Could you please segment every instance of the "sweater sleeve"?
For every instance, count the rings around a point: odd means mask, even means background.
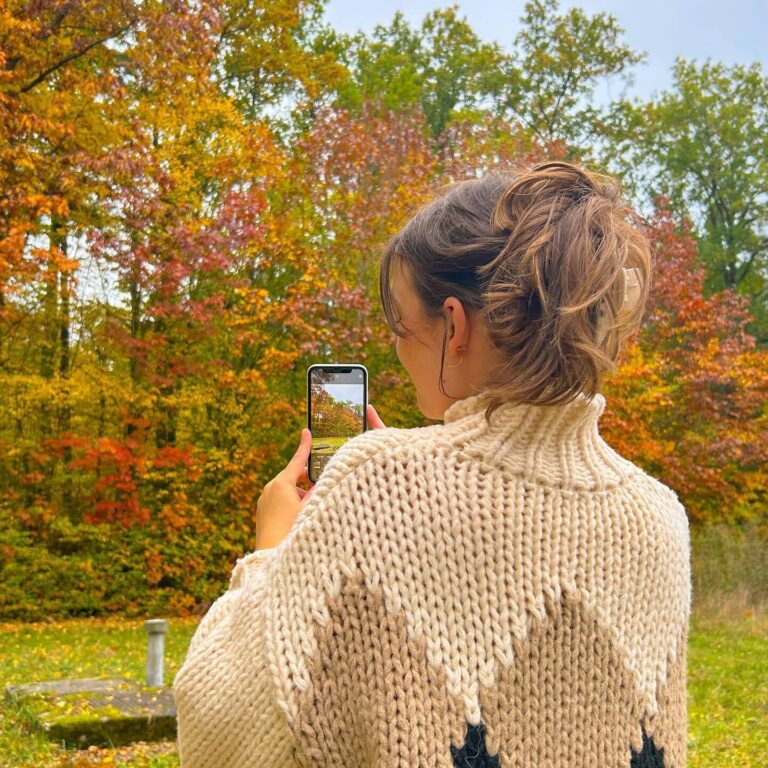
[[[184,661],[173,682],[173,691],[177,712],[177,744],[181,768],[260,766],[267,768],[290,765],[292,750],[292,736],[279,709],[275,706],[271,678],[266,662],[264,612],[266,597],[266,567],[275,556],[277,547],[250,552],[238,559],[230,577],[228,589],[212,604],[195,631]]]
[[[283,643],[311,643],[307,634],[313,628],[303,620],[321,616],[315,590],[326,572],[331,543],[341,540],[345,524],[338,515],[346,509],[342,499],[349,498],[354,468],[368,456],[365,447],[382,437],[364,435],[353,440],[332,458],[315,486],[312,498],[303,507],[287,537],[275,547],[249,553],[237,560],[226,591],[213,603],[195,631],[185,659],[174,680],[173,690],[177,711],[177,744],[181,768],[251,768],[282,768],[300,765],[293,723],[287,715],[293,710],[285,704],[285,685],[302,684],[293,675],[295,656]],[[286,631],[296,633],[290,638],[285,637]]]
[[[435,518],[435,499],[427,483],[411,482],[415,469],[425,465],[419,452],[407,446],[397,450],[380,450],[345,476],[330,495],[293,531],[272,564],[266,622],[268,663],[274,677],[276,702],[294,734],[293,765],[309,768],[335,765],[397,768],[416,765],[447,766],[444,743],[464,744],[466,726],[460,669],[447,679],[438,660],[451,651],[428,643],[423,622],[431,619],[418,611],[418,594],[432,600],[440,589],[427,590],[421,580],[424,573],[450,573],[440,564],[452,556],[436,550],[429,536],[414,537],[411,518],[417,509]]]
[[[263,578],[262,570],[268,558],[274,554],[276,547],[252,551],[237,559],[236,563],[230,575],[227,589],[210,607],[199,623],[190,642],[188,649],[188,654],[192,653],[198,646],[203,644],[210,633],[222,623],[228,613],[236,603],[241,589],[247,580],[258,580]]]

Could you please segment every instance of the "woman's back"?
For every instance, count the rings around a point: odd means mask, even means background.
[[[602,395],[561,405],[501,407],[488,427],[477,396],[458,401],[446,413],[445,424],[411,430],[381,429],[351,440],[328,465],[316,488],[313,514],[299,517],[290,537],[266,556],[239,563],[233,575],[234,592],[228,613],[203,620],[202,632],[175,684],[176,696],[194,696],[196,684],[214,694],[200,708],[194,724],[181,723],[183,765],[213,765],[225,742],[248,738],[261,757],[218,765],[287,765],[326,766],[656,766],[684,766],[686,750],[685,654],[690,606],[689,544],[686,516],[674,493],[614,452],[600,437],[597,423],[606,403]],[[258,649],[263,639],[268,675],[258,683]],[[270,717],[262,710],[267,699],[275,701]],[[263,720],[252,720],[255,705]]]

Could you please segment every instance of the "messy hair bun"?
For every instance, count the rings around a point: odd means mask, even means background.
[[[566,402],[583,393],[590,397],[600,392],[603,374],[613,369],[624,340],[641,321],[649,292],[652,265],[649,242],[636,224],[639,217],[623,199],[618,179],[562,161],[549,161],[511,172],[498,172],[445,187],[433,201],[422,208],[387,244],[380,269],[380,289],[387,322],[397,335],[406,335],[398,328],[389,292],[391,270],[396,260],[407,262],[418,294],[430,318],[444,317],[443,302],[450,295],[480,312],[492,343],[506,355],[508,363],[485,388],[488,416],[503,402],[550,404]]]

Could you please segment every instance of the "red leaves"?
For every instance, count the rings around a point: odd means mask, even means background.
[[[165,446],[158,451],[151,461],[151,466],[157,469],[165,469],[176,468],[181,470],[189,468],[195,465],[196,460],[191,449],[187,447]]]
[[[674,221],[663,197],[647,231],[654,246],[654,277],[644,325],[624,354],[622,368],[610,379],[609,390],[616,396],[614,412],[607,411],[604,424],[611,443],[668,483],[681,497],[693,519],[715,521],[755,515],[754,484],[768,464],[768,419],[764,411],[768,395],[768,351],[755,349],[755,339],[745,331],[750,319],[746,298],[727,290],[703,297],[705,273],[687,224]],[[615,411],[625,412],[623,419]]]
[[[396,413],[411,407],[401,370],[386,370],[394,339],[383,321],[375,292],[380,247],[444,181],[475,175],[491,168],[569,155],[563,141],[544,145],[520,127],[472,111],[470,119],[453,121],[436,140],[419,109],[395,112],[367,103],[354,113],[330,107],[318,84],[340,73],[328,57],[301,49],[306,19],[296,3],[228,6],[209,4],[141,4],[112,1],[67,4],[67,24],[56,24],[61,4],[43,2],[2,19],[10,26],[0,62],[0,335],[4,365],[16,366],[28,381],[3,380],[10,403],[3,412],[1,500],[34,520],[31,510],[171,532],[226,524],[233,509],[240,531],[291,432],[301,424],[301,367],[313,356],[335,352],[348,359],[371,357],[380,372],[378,383]],[[645,325],[628,347],[613,387],[605,425],[617,447],[672,484],[698,519],[743,513],[760,500],[766,462],[766,359],[747,332],[746,301],[730,292],[704,297],[704,273],[692,234],[660,202],[648,232],[656,245],[656,273]],[[297,85],[319,97],[298,138],[277,142],[260,101],[289,94]],[[148,560],[153,580],[168,572],[168,561]],[[91,44],[88,55],[51,67]]]

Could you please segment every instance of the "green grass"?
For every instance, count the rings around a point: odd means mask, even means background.
[[[740,618],[725,621],[721,619],[700,620],[694,615],[689,642],[688,679],[689,711],[689,767],[694,768],[763,768],[768,765],[768,617],[764,613],[758,618],[752,611],[744,611]]]
[[[179,764],[174,741],[168,741],[157,744],[136,744],[112,750],[65,750],[30,729],[23,713],[8,705],[4,698],[4,687],[9,684],[66,678],[122,677],[142,683],[146,681],[146,655],[147,639],[142,620],[110,619],[81,619],[42,623],[0,623],[0,678],[2,685],[0,711],[0,765],[4,768],[82,768],[89,766],[124,765],[139,768],[170,768]],[[166,642],[164,679],[166,684],[171,683],[183,660],[186,650],[199,618],[170,618]]]
[[[689,705],[689,768],[763,768],[768,762],[768,614],[740,611],[736,617],[693,618],[689,643],[688,683]],[[7,684],[71,677],[125,677],[142,683],[145,679],[146,637],[142,621],[118,619],[81,619],[47,623],[25,624],[0,624],[0,680]],[[135,768],[168,768],[179,766],[174,742],[169,741],[155,745],[142,743],[113,750],[63,750],[30,730],[22,714],[3,703],[0,709],[0,764],[5,768],[81,768],[88,766],[126,765]],[[169,685],[177,672],[199,618],[172,618],[166,639],[165,682]]]
[[[331,454],[338,450],[342,445],[348,441],[351,437],[343,436],[327,436],[313,438],[313,452],[319,455]],[[316,448],[316,445],[325,447]]]

